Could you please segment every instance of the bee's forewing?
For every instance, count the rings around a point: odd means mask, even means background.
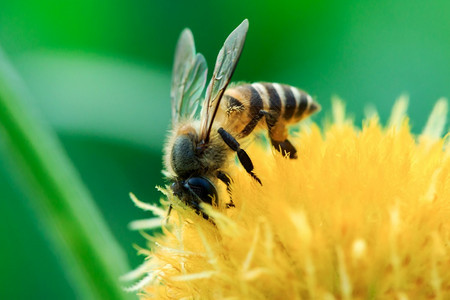
[[[207,64],[205,59],[202,54],[197,54],[195,58],[194,63],[186,79],[186,83],[181,104],[180,110],[181,114],[193,118],[198,111],[200,99],[204,90],[205,85],[206,81],[207,71]]]
[[[223,94],[231,79],[242,51],[248,29],[248,21],[246,18],[228,37],[218,55],[212,77],[207,89],[205,99],[201,113],[201,124],[200,141],[208,142],[211,129],[215,117]]]
[[[179,121],[180,117],[192,117],[197,110],[200,98],[205,86],[207,70],[206,62],[203,56],[195,53],[195,46],[192,33],[189,29],[185,29],[180,36],[176,49],[172,77],[171,93],[172,109],[172,124],[174,125]]]

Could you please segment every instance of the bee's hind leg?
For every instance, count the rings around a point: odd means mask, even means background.
[[[297,159],[297,151],[296,149],[287,138],[288,138],[288,132],[285,123],[279,120],[280,117],[278,112],[272,112],[274,111],[265,113],[266,121],[268,128],[269,137],[274,148],[282,154],[287,156],[291,159]]]
[[[227,187],[227,191],[229,195],[230,201],[229,203],[226,203],[226,207],[228,208],[235,207],[235,204],[233,203],[232,196],[231,187],[232,179],[225,173],[221,171],[218,171],[217,176],[218,179],[225,183]]]
[[[296,159],[297,157],[297,151],[293,145],[292,145],[288,139],[284,139],[286,140],[280,142],[275,140],[271,139],[271,142],[275,149],[284,155],[286,155],[291,159]]]
[[[254,167],[252,162],[250,158],[246,152],[242,149],[241,150],[240,145],[235,138],[221,127],[221,128],[218,129],[218,132],[224,141],[232,150],[237,152],[238,158],[240,162],[250,176],[252,176],[258,183],[262,185],[261,181],[253,172]]]

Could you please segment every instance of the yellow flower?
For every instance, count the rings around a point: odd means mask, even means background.
[[[236,207],[221,211],[205,208],[215,221],[216,226],[182,205],[175,205],[167,227],[163,220],[163,234],[149,238],[148,250],[140,249],[147,257],[145,263],[128,277],[144,276],[143,280],[130,289],[138,290],[141,298],[173,299],[450,299],[450,151],[441,137],[448,108],[445,100],[438,101],[422,134],[417,137],[412,135],[405,116],[406,102],[403,98],[395,105],[389,124],[385,129],[380,125],[376,116],[367,119],[360,130],[345,118],[343,105],[339,102],[333,104],[333,121],[322,130],[314,123],[303,127],[293,142],[299,149],[298,160],[286,159],[268,147],[257,142],[246,148],[255,165],[255,171],[263,182],[262,188],[238,165],[234,171],[233,200]],[[164,217],[165,211],[142,203],[135,199],[137,204]],[[177,202],[167,193],[168,200]],[[132,226],[139,229],[139,222]],[[149,219],[150,226],[156,221]]]

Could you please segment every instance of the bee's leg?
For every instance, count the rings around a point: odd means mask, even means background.
[[[165,221],[167,226],[169,220],[170,214],[172,210],[173,209],[172,204],[170,204],[167,212],[166,220]]]
[[[285,123],[280,119],[279,112],[273,111],[265,113],[266,121],[268,128],[269,137],[273,146],[275,147],[275,149],[284,155],[288,155],[289,158],[293,159],[297,158],[297,151],[296,149],[287,138],[288,136],[288,132]]]
[[[285,140],[281,142],[271,139],[271,142],[275,149],[284,155],[286,155],[291,159],[296,159],[297,157],[297,151],[293,145],[292,145],[288,139],[285,139]]]
[[[224,141],[232,150],[237,152],[238,158],[240,162],[243,166],[249,175],[253,177],[256,181],[262,185],[262,184],[259,178],[253,172],[254,167],[252,162],[250,158],[246,152],[242,149],[241,150],[240,145],[235,138],[221,127],[222,128],[219,128],[218,132]]]
[[[217,178],[226,184],[228,193],[230,198],[230,202],[225,204],[227,208],[234,207],[235,207],[232,198],[231,186],[232,180],[227,174],[221,171],[218,171],[217,176]]]

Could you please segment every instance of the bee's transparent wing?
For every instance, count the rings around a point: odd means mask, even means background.
[[[185,117],[192,118],[198,110],[199,101],[205,86],[207,70],[207,65],[203,55],[195,53],[195,46],[192,33],[189,29],[185,29],[181,34],[177,44],[175,55],[172,77],[171,93],[172,109],[172,124],[174,125],[178,123],[181,117]]]
[[[223,94],[230,81],[235,69],[243,48],[248,28],[248,21],[246,18],[228,37],[218,55],[212,77],[207,89],[205,99],[201,113],[201,121],[200,140],[206,143],[208,142],[211,129],[215,117]]]

